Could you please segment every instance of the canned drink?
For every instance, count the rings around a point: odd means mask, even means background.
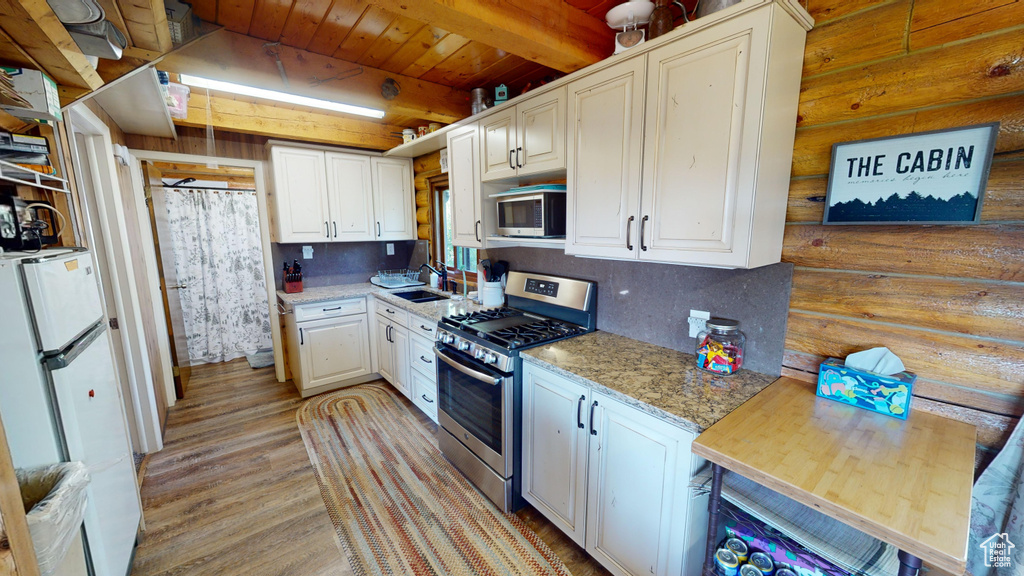
[[[739,576],[762,576],[763,574],[758,568],[753,565],[748,563],[741,566],[739,572]]]
[[[741,563],[747,561],[749,556],[749,549],[746,543],[742,540],[738,538],[730,538],[726,540],[725,547],[726,548],[733,552]]]
[[[751,554],[748,561],[760,571],[763,576],[769,576],[773,574],[775,566],[771,558],[766,554],[762,552],[756,552]]]
[[[735,554],[726,548],[719,548],[715,554],[715,563],[717,573],[723,576],[738,576],[739,561]]]
[[[780,568],[776,571],[775,576],[798,576],[794,571],[787,568]]]

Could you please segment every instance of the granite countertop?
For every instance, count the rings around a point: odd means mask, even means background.
[[[634,407],[696,433],[702,432],[778,378],[745,370],[728,377],[712,375],[697,369],[693,355],[606,332],[598,331],[523,351],[522,355],[524,362],[546,368],[599,392],[604,393]]]
[[[442,300],[424,303],[414,303],[392,294],[396,292],[421,289],[436,293],[443,293],[438,290],[423,286],[417,286],[395,289],[383,288],[370,283],[352,284],[306,288],[303,292],[289,294],[282,291],[277,292],[278,298],[288,310],[299,305],[348,298],[362,297],[371,295],[380,300],[421,317],[437,321],[446,316],[465,313],[488,308],[469,300]]]

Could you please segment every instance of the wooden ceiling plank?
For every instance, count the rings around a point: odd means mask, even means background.
[[[293,5],[294,0],[256,0],[248,35],[270,41],[278,41]]]
[[[106,19],[111,21],[116,28],[122,32],[128,41],[129,47],[134,46],[128,27],[115,0],[98,0],[99,4],[105,13]]]
[[[400,73],[429,51],[434,45],[448,35],[447,31],[427,24],[421,29],[383,63],[378,67],[392,72]]]
[[[420,78],[424,80],[457,87],[468,90],[477,87],[468,84],[468,80],[507,56],[509,53],[475,41],[468,44]]]
[[[332,5],[331,0],[295,0],[281,33],[279,41],[288,46],[304,48],[308,44],[327,15]]]
[[[154,50],[162,53],[170,51],[173,47],[166,18],[165,8],[163,0],[116,0],[122,16],[130,34],[134,46],[149,50]]]
[[[359,63],[379,68],[417,33],[428,26],[424,23],[400,16],[392,22],[388,28],[370,47],[359,61]]]
[[[449,87],[285,46],[280,46],[280,57],[290,81],[288,90],[283,86],[275,61],[264,53],[262,40],[222,30],[166,56],[161,63],[161,69],[171,72],[183,73],[264,88],[382,109],[388,114],[406,115],[449,124],[469,115],[468,93]],[[381,97],[381,85],[390,76],[403,88],[397,97],[389,101]],[[364,72],[342,80],[329,79],[361,66]],[[315,86],[309,81],[314,77],[324,80],[321,85]]]
[[[212,124],[215,128],[235,132],[290,139],[299,138],[308,141],[380,150],[387,150],[400,143],[400,136],[396,137],[393,133],[401,131],[402,127],[348,118],[341,115],[289,109],[236,99],[211,96]],[[187,119],[175,121],[175,125],[201,127],[207,126],[206,109],[206,95],[194,94],[189,103]]]
[[[509,82],[536,68],[537,64],[523,59],[518,56],[510,54],[499,60],[485,69],[467,79],[465,83],[472,86],[484,86],[489,89],[500,84],[510,86]]]
[[[468,38],[455,34],[448,34],[434,45],[425,53],[401,72],[404,75],[419,78],[444,61],[470,42]]]
[[[0,60],[5,66],[16,67],[23,67],[37,69],[42,69],[42,67],[12,39],[0,28]]]
[[[160,162],[154,161],[153,165],[166,175],[171,172],[184,172],[195,175],[197,174],[208,175],[224,175],[244,177],[245,176],[252,177],[254,172],[252,168],[243,167],[219,166],[215,169],[202,164],[197,164],[173,162]]]
[[[229,30],[245,34],[248,34],[254,11],[255,0],[220,0],[218,3],[217,22]]]
[[[89,64],[79,48],[45,0],[0,0],[0,26],[15,43],[29,56],[34,60],[59,84],[82,88],[95,89],[104,83],[94,68]]]
[[[370,5],[363,13],[359,20],[340,45],[332,57],[357,63],[372,45],[388,28],[395,19],[395,15],[377,7]]]
[[[614,32],[601,20],[563,1],[531,0],[516,2],[480,2],[475,0],[368,0],[373,4],[386,10],[451,30],[457,30],[463,36],[564,72],[571,72],[603,59],[612,53]]]
[[[337,51],[341,43],[347,36],[367,8],[360,0],[335,0],[328,13],[322,21],[316,32],[310,39],[306,46],[295,46],[320,54],[331,56]]]

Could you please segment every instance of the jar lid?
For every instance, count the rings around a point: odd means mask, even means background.
[[[739,329],[740,323],[735,320],[723,318],[712,317],[706,321],[706,326],[711,329],[717,329],[725,331],[735,331]]]

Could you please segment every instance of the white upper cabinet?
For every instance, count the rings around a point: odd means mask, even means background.
[[[414,239],[416,234],[412,168],[412,159],[374,157],[364,154],[348,153],[309,148],[274,145],[269,148],[274,187],[273,195],[275,241],[284,243],[335,242]]]
[[[480,176],[479,139],[478,125],[474,123],[466,127],[450,132],[447,136],[449,163],[449,191],[451,195],[453,227],[453,244],[460,247],[483,248],[482,204]]]
[[[413,189],[412,161],[408,159],[371,157],[373,180],[376,235],[376,240],[409,240],[416,238],[415,209],[415,201]]]
[[[539,94],[512,107],[489,115],[480,121],[481,181],[486,182],[528,175],[559,171],[565,169],[565,88],[562,87]]]
[[[750,268],[780,262],[806,28],[776,2],[752,7],[732,17],[725,17],[569,84],[568,215],[566,251],[571,254],[732,268]]]
[[[366,241],[375,239],[373,196],[373,190],[371,174],[371,160],[369,156],[329,152],[325,153],[327,170],[327,186],[330,196],[332,231],[332,240],[343,241]]]
[[[330,242],[330,212],[325,175],[324,152],[315,150],[275,147],[270,150],[273,169],[275,218],[278,242]]]
[[[566,252],[570,254],[620,258],[634,258],[641,185],[641,155],[645,77],[645,58],[635,58],[568,84],[567,202]]]

